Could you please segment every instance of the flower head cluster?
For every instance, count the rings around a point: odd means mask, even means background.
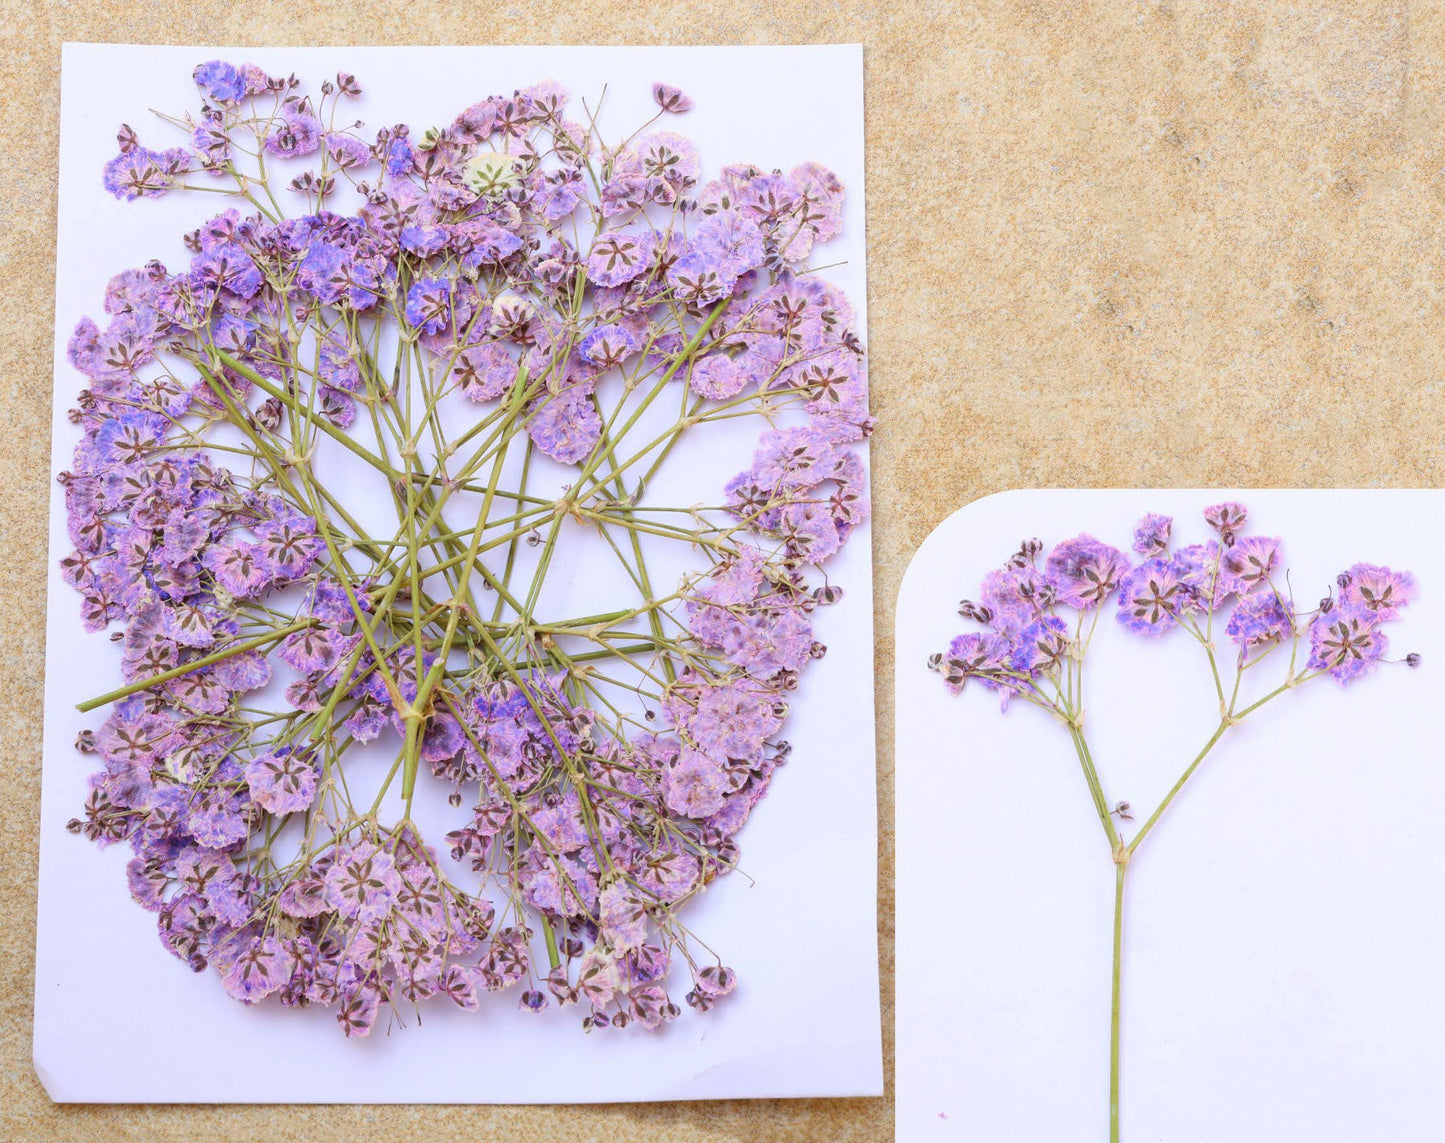
[[[1066,660],[1080,660],[1100,612],[1112,608],[1116,622],[1134,633],[1154,638],[1181,627],[1213,649],[1211,633],[1217,626],[1236,649],[1240,670],[1253,665],[1269,650],[1284,645],[1302,653],[1305,669],[1294,684],[1325,674],[1343,684],[1357,679],[1382,662],[1389,642],[1384,629],[1417,594],[1411,574],[1362,562],[1338,576],[1338,590],[1310,610],[1298,610],[1287,590],[1280,538],[1245,533],[1248,515],[1244,505],[1231,501],[1207,508],[1204,518],[1217,535],[1202,542],[1172,547],[1173,519],[1146,513],[1134,530],[1132,547],[1139,559],[1086,533],[1058,543],[1043,559],[1043,543],[1030,539],[1002,568],[985,576],[977,600],[964,600],[959,612],[984,628],[958,636],[932,663],[955,694],[971,679],[1002,694],[1004,702],[1021,695],[1046,704]]]
[[[670,130],[643,130],[609,146],[594,121],[569,118],[567,93],[553,82],[475,102],[441,129],[362,134],[345,106],[361,89],[346,73],[312,93],[251,65],[212,60],[194,70],[203,106],[185,119],[186,145],[153,152],[125,127],[104,185],[125,200],[206,185],[238,200],[185,238],[190,258],[175,270],[153,262],[110,279],[101,320],[79,322],[68,360],[88,381],[72,417],[82,436],[63,480],[73,552],[62,563],[89,630],[115,629],[123,686],[85,705],[109,712],[77,745],[100,761],[77,833],[130,847],[129,885],[170,951],[244,1001],[326,1006],[349,1036],[434,995],[473,1010],[481,993],[517,986],[522,1009],[582,1004],[586,1027],[659,1024],[675,1016],[678,974],[688,1005],[704,1011],[734,990],[736,975],[688,938],[683,907],[737,862],[736,836],[790,751],[780,734],[803,669],[822,653],[813,612],[842,594],[807,579],[868,518],[866,479],[855,445],[870,431],[863,354],[849,300],[806,268],[812,246],[840,232],[843,187],[813,162],[782,172],[735,164],[708,180],[694,144]],[[655,503],[668,458],[693,456],[709,425],[747,413],[769,417],[753,458],[713,506]],[[599,614],[553,613],[547,585],[599,557],[618,563],[634,592]],[[448,796],[456,828],[429,841],[412,819],[414,797]],[[676,588],[654,582],[647,557],[668,545],[698,555]],[[659,118],[692,106],[677,87],[654,86]]]

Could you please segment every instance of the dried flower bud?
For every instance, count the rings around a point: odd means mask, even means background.
[[[973,620],[986,625],[991,623],[995,616],[994,610],[985,605],[981,605],[966,599],[960,602],[958,609],[959,614],[964,618]]]
[[[257,428],[264,432],[273,433],[280,427],[283,417],[283,404],[277,397],[272,397],[261,403],[255,412],[253,419]]]

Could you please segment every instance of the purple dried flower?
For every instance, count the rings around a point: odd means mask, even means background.
[[[370,164],[374,159],[372,147],[351,136],[335,133],[329,133],[324,136],[324,144],[327,155],[339,170],[356,170]]]
[[[762,265],[765,255],[765,250],[762,231],[752,219],[743,214],[729,211],[712,215],[704,220],[694,236],[691,248],[725,280],[734,281],[743,274]]]
[[[951,642],[942,664],[945,683],[952,694],[961,693],[969,678],[977,678],[986,686],[997,687],[1002,672],[1008,670],[1013,648],[1008,639],[998,635],[969,633],[957,637]]]
[[[323,126],[305,102],[288,102],[282,109],[279,122],[266,137],[264,145],[267,151],[282,157],[299,157],[315,152],[320,145],[323,134]]]
[[[1188,545],[1175,551],[1172,562],[1182,583],[1188,587],[1190,594],[1188,610],[1216,611],[1230,593],[1225,584],[1221,565],[1224,549],[1217,541],[1209,541],[1205,543]]]
[[[680,114],[692,109],[693,101],[678,88],[668,84],[659,82],[652,85],[652,91],[653,99],[664,112]]]
[[[720,762],[700,751],[684,750],[664,774],[664,796],[668,808],[683,817],[702,818],[717,812],[723,806],[728,784],[725,766]]]
[[[1012,669],[1025,674],[1035,675],[1052,670],[1068,651],[1070,637],[1067,624],[1058,616],[1047,616],[1024,627],[1017,637],[1010,662]]]
[[[587,277],[597,285],[609,287],[623,285],[636,278],[647,269],[654,249],[654,241],[650,231],[635,233],[616,232],[603,235],[593,245],[587,259]]]
[[[1210,526],[1227,538],[1239,532],[1243,527],[1247,519],[1247,510],[1244,505],[1238,502],[1228,501],[1204,508],[1204,518]]]
[[[248,764],[245,770],[245,776],[253,801],[267,811],[278,815],[307,810],[315,797],[318,774],[314,760],[306,753],[290,746],[284,746],[276,750],[259,755]]]
[[[1058,544],[1051,552],[1046,562],[1046,574],[1060,601],[1079,610],[1087,610],[1099,605],[1113,592],[1130,566],[1128,557],[1118,549],[1102,543],[1086,533]]]
[[[1157,636],[1176,626],[1189,596],[1189,590],[1183,582],[1175,565],[1169,561],[1155,558],[1148,560],[1124,574],[1119,585],[1117,619],[1121,624],[1138,633]]]
[[[738,395],[749,383],[750,377],[733,359],[725,354],[719,353],[708,355],[694,361],[690,369],[688,378],[690,388],[699,396],[718,401],[728,400]]]
[[[123,152],[106,164],[103,179],[104,188],[117,198],[129,201],[142,197],[151,198],[158,197],[173,187],[178,177],[192,168],[191,152],[176,148],[159,153],[137,146]]]
[[[1388,645],[1387,635],[1378,627],[1381,621],[1375,612],[1355,604],[1346,604],[1316,618],[1310,628],[1310,654],[1308,666],[1325,672],[1342,684],[1347,684],[1366,674],[1379,662]]]
[[[1243,597],[1257,587],[1269,584],[1280,559],[1280,539],[1260,536],[1248,536],[1239,539],[1224,551],[1220,560],[1220,580],[1223,591]]]
[[[428,278],[420,281],[411,287],[407,294],[405,313],[407,321],[420,332],[431,334],[441,333],[447,326],[451,318],[452,306],[452,282],[446,279]]]
[[[193,73],[193,79],[209,99],[222,103],[236,103],[248,95],[247,81],[241,71],[233,65],[219,60],[214,60],[197,66]]]
[[[226,955],[233,959],[222,975],[222,982],[232,997],[254,1004],[282,987],[290,977],[291,966],[276,935],[259,936],[243,930],[231,936],[227,942]],[[213,951],[212,960],[217,959]]]
[[[1416,597],[1418,590],[1413,576],[1407,572],[1393,572],[1390,568],[1366,563],[1356,563],[1346,574],[1349,580],[1343,590],[1344,602],[1370,610],[1381,622],[1397,618],[1401,609]]]
[[[582,340],[580,350],[582,357],[590,363],[602,369],[609,369],[619,366],[628,358],[640,350],[641,345],[636,335],[623,326],[614,323],[597,327]]]
[[[1132,548],[1136,553],[1151,558],[1164,554],[1169,546],[1172,529],[1172,518],[1166,515],[1148,513],[1141,518],[1135,527]]]
[[[342,916],[349,919],[376,920],[387,915],[401,887],[401,882],[393,856],[368,843],[361,843],[340,849],[325,878],[325,896],[327,903]]]
[[[1288,638],[1294,633],[1292,612],[1277,592],[1271,591],[1260,591],[1247,596],[1236,605],[1226,626],[1226,633],[1230,640],[1242,648],[1253,648]]]

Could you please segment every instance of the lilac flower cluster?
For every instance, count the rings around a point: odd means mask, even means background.
[[[1295,677],[1295,684],[1326,674],[1343,685],[1359,678],[1381,663],[1389,643],[1384,628],[1417,593],[1411,573],[1359,562],[1338,576],[1337,587],[1312,610],[1298,611],[1284,582],[1280,538],[1243,534],[1248,512],[1242,504],[1229,502],[1207,508],[1204,516],[1218,537],[1171,549],[1172,519],[1147,513],[1135,527],[1132,548],[1140,560],[1085,533],[1055,545],[1039,567],[1043,544],[1028,540],[1003,568],[985,576],[977,601],[963,601],[960,613],[981,623],[985,630],[961,634],[932,662],[954,694],[971,679],[1001,694],[1004,704],[1018,695],[1050,705],[1049,688],[1065,658],[1081,658],[1087,632],[1112,599],[1115,620],[1132,632],[1155,638],[1179,626],[1207,642],[1209,626],[1220,622],[1243,670],[1274,647],[1306,644],[1305,671]]]
[[[173,272],[157,261],[110,279],[101,322],[79,322],[68,360],[88,381],[71,418],[82,434],[64,484],[73,553],[62,562],[89,631],[115,628],[123,686],[83,706],[110,710],[77,746],[100,760],[77,833],[130,847],[129,885],[170,951],[242,1001],[326,1006],[347,1035],[366,1035],[381,1015],[438,995],[475,1010],[481,993],[517,986],[523,1009],[582,1004],[585,1027],[659,1024],[677,1015],[672,970],[686,972],[685,1002],[703,1012],[734,989],[736,974],[688,939],[682,908],[737,862],[736,836],[790,751],[780,734],[803,668],[822,653],[812,613],[842,594],[807,579],[868,517],[866,477],[854,445],[871,431],[863,356],[849,300],[806,268],[812,246],[839,233],[844,189],[828,170],[808,162],[785,173],[739,164],[706,181],[695,146],[671,130],[640,131],[609,147],[594,122],[567,118],[568,94],[554,82],[479,101],[420,138],[401,125],[365,137],[343,107],[361,88],[344,73],[313,95],[252,65],[210,61],[194,70],[203,101],[183,147],[150,151],[127,126],[103,184],[127,201],[203,185],[239,199],[185,238],[190,261]],[[749,411],[770,417],[752,461],[713,508],[651,505],[643,493],[669,451],[686,452],[699,427]],[[612,613],[574,618],[540,613],[541,584],[582,532],[606,541],[639,593]],[[326,456],[345,455],[383,478],[397,514],[396,531],[368,532],[347,507],[345,483],[325,483]],[[653,587],[644,546],[671,542],[704,553],[704,564],[673,593]],[[438,847],[411,819],[419,779],[464,809]],[[346,762],[369,743],[395,759],[371,806],[353,802],[367,768]],[[643,411],[667,405],[682,410],[667,434],[626,440]],[[655,85],[659,119],[692,107],[677,87]],[[276,173],[304,163],[286,185],[307,209],[287,217]],[[396,777],[406,809],[391,826],[378,813]],[[449,500],[476,524],[457,530],[441,513]],[[348,184],[360,197],[354,214],[332,207]],[[565,465],[559,488],[538,475],[543,464]]]

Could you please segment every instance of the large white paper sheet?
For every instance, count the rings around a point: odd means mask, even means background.
[[[97,721],[76,713],[73,704],[116,685],[114,648],[80,629],[76,594],[60,580],[54,563],[69,550],[59,488],[52,503],[35,1032],[35,1066],[52,1099],[63,1101],[186,1102],[533,1102],[868,1095],[883,1091],[877,980],[876,860],[870,538],[858,533],[829,568],[830,579],[847,585],[848,599],[818,617],[830,654],[809,671],[788,722],[793,759],[740,837],[744,870],[718,882],[687,916],[697,932],[717,939],[740,978],[739,993],[704,1017],[687,1012],[657,1033],[583,1034],[570,1014],[522,1014],[508,993],[470,1014],[430,1004],[421,1025],[347,1042],[326,1013],[243,1007],[226,996],[212,974],[194,976],[155,940],[155,917],[130,902],[121,847],[102,852],[64,829],[83,803],[89,761],[72,749],[78,730]],[[836,170],[848,189],[844,234],[828,245],[826,275],[844,288],[862,316],[865,299],[861,49],[855,46],[792,48],[381,48],[252,49],[69,45],[64,50],[53,468],[67,468],[77,432],[64,418],[82,381],[64,361],[64,345],[77,318],[98,312],[107,277],[152,258],[182,263],[181,236],[229,202],[198,194],[127,204],[110,198],[99,180],[120,120],[130,121],[147,141],[166,137],[147,109],[184,110],[197,102],[190,70],[206,58],[250,59],[274,74],[298,73],[316,84],[341,69],[357,74],[367,89],[358,111],[371,124],[444,122],[481,97],[554,77],[592,105],[606,86],[604,123],[626,131],[653,115],[649,86],[656,79],[682,85],[698,106],[675,126],[700,145],[706,176],[731,161],[786,168],[812,158]],[[689,459],[712,490],[749,460],[732,445],[728,454]]]
[[[1085,531],[1126,549],[1134,521],[1147,510],[1175,516],[1177,543],[1204,539],[1203,505],[1235,497],[1250,507],[1250,531],[1281,537],[1295,597],[1308,610],[1356,560],[1414,570],[1421,594],[1389,628],[1392,656],[1422,653],[1419,670],[1397,665],[1343,688],[1324,678],[1258,712],[1219,746],[1141,846],[1127,873],[1123,983],[1122,1137],[1126,1141],[1436,1141],[1445,1118],[1445,986],[1439,970],[1445,886],[1445,766],[1441,766],[1440,697],[1445,690],[1445,544],[1438,531],[1445,493],[1370,491],[1039,491],[990,496],[955,513],[923,544],[904,579],[897,612],[897,1131],[899,1140],[1045,1140],[1066,1143],[1107,1139],[1113,864],[1064,728],[1021,702],[1001,716],[996,696],[975,685],[951,698],[925,661],[968,626],[954,610],[1027,536],[1053,543]],[[1218,723],[1218,708],[1201,647],[1178,630],[1157,643],[1125,631],[1107,615],[1090,651],[1085,720],[1106,797],[1131,802],[1136,820],[1119,824],[1126,838],[1138,829]],[[1275,686],[1284,664],[1260,664]]]

